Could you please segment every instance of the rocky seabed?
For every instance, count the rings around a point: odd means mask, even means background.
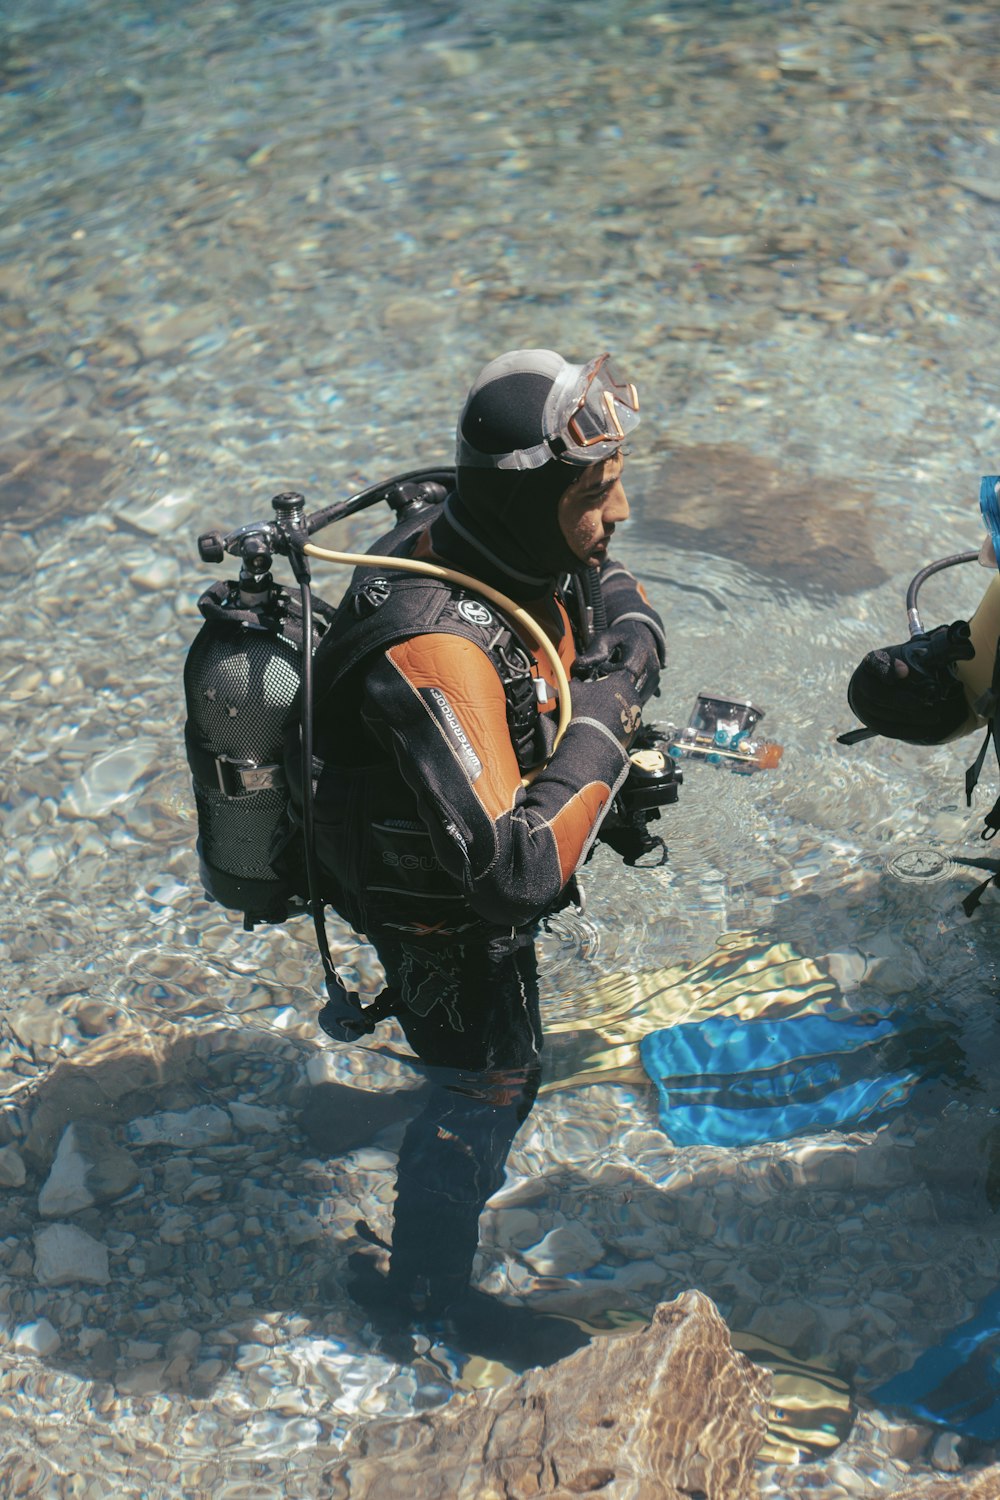
[[[999,1284],[992,1019],[1000,957],[995,921],[956,925],[956,872],[932,892],[885,883],[882,863],[899,841],[979,850],[955,759],[838,752],[846,673],[874,641],[901,636],[905,582],[925,559],[978,542],[977,476],[999,470],[995,365],[1000,41],[993,3],[658,4],[340,4],[39,0],[0,19],[0,530],[2,895],[0,906],[0,1497],[268,1500],[281,1495],[760,1500],[998,1500],[994,1450],[870,1405],[865,1393],[953,1332]],[[272,492],[300,487],[316,508],[386,474],[448,456],[459,395],[485,358],[526,342],[619,352],[642,391],[643,423],[628,463],[636,523],[620,537],[676,641],[663,714],[681,718],[706,684],[762,696],[786,759],[767,785],[689,778],[670,833],[671,865],[638,882],[600,854],[588,873],[592,907],[545,937],[550,1073],[484,1221],[478,1284],[499,1300],[576,1319],[592,1342],[546,1370],[518,1373],[425,1333],[402,1359],[344,1291],[358,1220],[388,1236],[398,1138],[419,1081],[395,1053],[399,1036],[344,1054],[316,1034],[317,964],[308,931],[247,933],[201,896],[181,729],[180,674],[205,579],[194,537],[266,514]],[[637,1062],[636,1041],[653,1027],[706,1014],[779,1015],[831,1004],[928,1007],[964,1031],[976,1088],[951,1090],[882,1127],[729,1150],[673,1146]],[[365,993],[380,983],[370,952],[334,921],[337,959]],[[337,1147],[317,1153],[301,1126],[320,1090]],[[383,525],[367,516],[338,531],[337,545],[367,546]],[[983,579],[955,585],[967,610]]]

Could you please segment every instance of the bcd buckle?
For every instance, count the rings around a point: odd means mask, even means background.
[[[238,761],[226,756],[219,756],[215,758],[216,777],[219,788],[226,796],[235,797],[285,786],[286,782],[283,766],[276,763],[262,765],[246,761]]]

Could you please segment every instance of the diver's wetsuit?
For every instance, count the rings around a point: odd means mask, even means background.
[[[400,1154],[388,1292],[404,1304],[450,1306],[467,1286],[477,1245],[479,1210],[500,1184],[510,1142],[536,1097],[542,1040],[533,934],[540,918],[571,900],[572,878],[596,838],[602,818],[628,771],[627,748],[639,720],[640,699],[624,671],[572,686],[573,716],[556,751],[527,787],[514,745],[525,720],[512,721],[503,674],[512,654],[510,632],[493,607],[451,584],[390,581],[374,567],[359,570],[316,659],[316,755],[324,762],[315,798],[316,851],[329,900],[377,949],[396,997],[395,1014],[413,1050],[432,1070],[432,1088],[421,1113],[408,1127]],[[628,570],[608,560],[602,567],[608,624],[629,617],[649,626],[654,654],[663,660],[663,626]],[[521,642],[531,666],[530,700],[540,699],[535,731],[539,762],[553,738],[558,689],[544,654]],[[552,637],[568,673],[578,646],[569,609],[558,591],[522,604]],[[375,546],[373,552],[420,553],[427,534],[404,524]],[[382,629],[390,641],[359,657],[358,646]],[[480,633],[461,634],[470,619]],[[499,635],[499,650],[485,649]]]
[[[609,804],[628,772],[628,750],[642,705],[624,672],[572,686],[573,715],[558,749],[525,787],[513,734],[518,728],[528,763],[537,767],[553,744],[559,691],[545,653],[515,636],[492,605],[456,586],[427,578],[387,577],[374,566],[359,569],[316,656],[315,750],[323,765],[315,796],[316,849],[331,902],[360,932],[407,934],[415,938],[510,935],[556,907],[591,845]],[[607,560],[600,571],[608,623],[635,618],[648,626],[662,664],[664,629],[634,578],[622,565]],[[569,609],[560,593],[521,604],[546,631],[569,674],[578,647]],[[418,555],[426,534],[405,523],[374,546],[375,554]],[[511,694],[527,685],[534,729],[511,725]],[[508,663],[524,674],[507,688]]]

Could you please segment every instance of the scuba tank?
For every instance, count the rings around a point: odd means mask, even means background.
[[[287,779],[283,762],[285,736],[298,717],[303,668],[303,620],[300,600],[272,579],[270,538],[251,528],[227,540],[209,532],[198,539],[203,562],[222,562],[225,550],[238,551],[243,560],[239,582],[215,583],[202,594],[197,604],[205,622],[190,649],[183,669],[186,704],[185,746],[193,780],[199,827],[198,850],[205,894],[227,908],[243,912],[248,930],[258,922],[280,922],[296,910],[305,910],[306,891],[301,848],[295,858],[295,828],[289,816]],[[311,650],[315,649],[334,612],[314,595]],[[295,518],[297,496],[281,495],[271,502],[280,519]]]
[[[211,586],[198,601],[205,622],[190,649],[184,667],[187,760],[192,773],[199,825],[198,850],[206,896],[244,914],[244,928],[251,929],[259,922],[280,922],[301,911],[312,914],[328,997],[318,1022],[333,1037],[343,1042],[371,1032],[395,1002],[391,991],[367,1006],[345,989],[336,972],[328,942],[313,845],[312,656],[336,612],[312,594],[308,557],[310,534],[384,499],[398,515],[443,499],[454,471],[423,470],[369,487],[348,499],[306,517],[303,495],[287,492],[273,498],[274,519],[253,522],[227,535],[210,531],[197,539],[202,562],[220,563],[227,553],[242,559],[239,581]],[[300,749],[302,821],[294,819],[284,757],[289,741]],[[274,552],[287,557],[299,588],[299,600],[273,581],[270,571]]]
[[[346,500],[306,517],[302,495],[283,492],[272,499],[273,519],[252,522],[227,535],[211,530],[198,538],[199,555],[205,563],[222,563],[227,553],[241,560],[239,580],[212,584],[197,601],[204,623],[189,650],[183,673],[186,704],[185,744],[197,809],[200,870],[206,897],[242,914],[248,931],[261,922],[275,923],[311,908],[309,832],[293,814],[285,761],[288,738],[302,729],[303,761],[313,758],[304,720],[310,715],[311,658],[336,612],[312,592],[304,549],[311,533],[384,499],[398,515],[443,499],[452,471],[423,470],[375,485]],[[276,583],[270,572],[275,552],[288,558],[300,588],[295,593]],[[308,822],[310,798],[306,797],[303,822]]]

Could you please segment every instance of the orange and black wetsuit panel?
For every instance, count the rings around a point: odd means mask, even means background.
[[[394,581],[389,604],[374,610],[366,600],[361,571],[317,654],[316,755],[324,762],[315,798],[316,849],[328,900],[358,932],[392,931],[417,937],[526,926],[558,905],[567,883],[588,852],[609,802],[627,773],[626,749],[640,714],[626,674],[571,684],[573,718],[556,753],[527,788],[522,784],[499,659],[490,644],[495,626],[470,633],[462,592],[430,580]],[[630,572],[610,560],[601,568],[608,623],[636,615],[648,625],[663,657],[663,626]],[[535,606],[535,619],[548,631],[568,672],[575,658],[574,634],[561,598],[555,593]],[[533,658],[539,708],[538,762],[553,740],[558,693],[544,654]],[[365,640],[375,634],[385,642],[364,652]],[[289,766],[293,783],[298,747]]]
[[[626,733],[607,692],[594,712],[575,714],[557,751],[531,785],[525,788],[510,739],[503,685],[489,656],[472,642],[453,635],[433,634],[411,638],[390,647],[365,673],[362,714],[369,731],[392,756],[415,800],[438,861],[454,880],[470,909],[491,924],[507,928],[528,924],[553,905],[590,848],[606,808],[627,773]],[[593,709],[593,693],[579,691]]]

